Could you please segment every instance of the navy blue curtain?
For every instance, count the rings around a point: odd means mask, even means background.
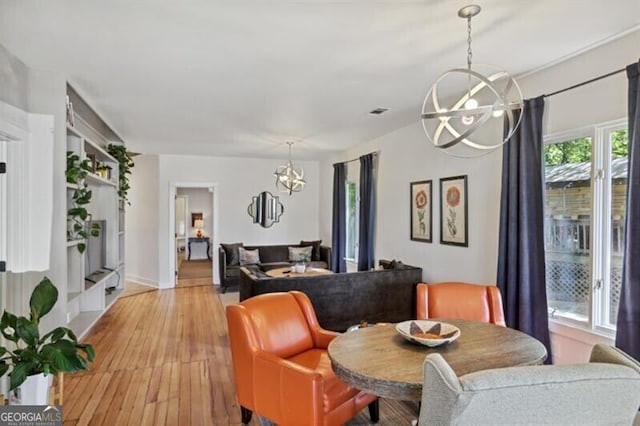
[[[346,168],[344,163],[337,163],[333,165],[334,169],[333,188],[333,204],[332,227],[332,241],[331,264],[331,270],[334,272],[346,272],[346,198],[345,194],[346,176]]]
[[[627,66],[627,74],[629,83],[628,90],[628,136],[629,146],[628,171],[625,228],[625,242],[620,301],[617,323],[616,346],[637,360],[640,360],[640,261],[640,228],[638,224],[640,220],[640,62]]]
[[[375,241],[375,237],[374,233],[375,227],[375,197],[374,154],[368,154],[360,157],[360,186],[359,190],[360,194],[359,229],[358,266],[358,271],[368,271],[375,267],[374,249]]]
[[[507,326],[520,330],[536,338],[544,344],[548,353],[547,363],[551,363],[551,353],[548,323],[547,303],[545,281],[545,270],[543,200],[543,130],[544,97],[534,99],[525,100],[523,110],[515,112],[522,115],[520,126],[503,148],[502,184],[501,195],[497,284],[502,294]]]

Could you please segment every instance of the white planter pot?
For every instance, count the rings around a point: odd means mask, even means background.
[[[28,376],[24,383],[18,388],[16,394],[12,394],[11,405],[48,405],[49,401],[49,390],[52,383],[53,375],[45,375],[43,373],[35,375]]]

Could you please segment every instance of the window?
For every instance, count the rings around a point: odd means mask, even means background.
[[[346,193],[346,230],[347,228],[346,237],[346,259],[350,261],[357,261],[358,232],[359,203],[358,201],[358,188],[356,183],[351,181],[347,181],[345,195]]]
[[[545,216],[544,233],[545,237],[546,283],[549,310],[552,318],[575,323],[587,328],[613,332],[616,323],[622,272],[624,224],[627,177],[627,160],[628,142],[626,122],[618,121],[562,136],[548,138],[544,149],[545,171],[545,195],[544,202]]]

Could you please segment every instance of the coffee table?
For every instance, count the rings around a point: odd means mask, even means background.
[[[546,348],[536,339],[516,330],[491,324],[454,319],[437,319],[457,326],[461,331],[461,336],[455,341],[443,346],[432,348],[409,342],[395,330],[395,324],[383,325],[364,328],[343,334],[333,339],[328,348],[328,353],[332,363],[333,370],[340,379],[358,389],[386,398],[410,401],[421,401],[423,378],[423,364],[427,355],[431,353],[440,353],[458,376],[481,370],[514,366],[542,364],[547,356]]]
[[[307,268],[304,273],[300,273],[294,272],[293,267],[285,267],[281,268],[277,268],[266,271],[265,273],[270,276],[275,278],[288,277],[306,276],[321,275],[332,274],[333,272],[329,270],[320,268]]]

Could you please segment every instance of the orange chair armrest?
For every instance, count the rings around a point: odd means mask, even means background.
[[[308,368],[265,352],[258,352],[254,359],[254,381],[261,386],[254,386],[255,411],[264,415],[279,424],[306,424],[309,420],[322,418],[323,410],[323,394],[324,384],[322,376],[318,373]]]
[[[341,333],[333,331],[327,330],[320,328],[317,329],[312,331],[313,335],[314,343],[317,348],[327,349],[330,342]]]

